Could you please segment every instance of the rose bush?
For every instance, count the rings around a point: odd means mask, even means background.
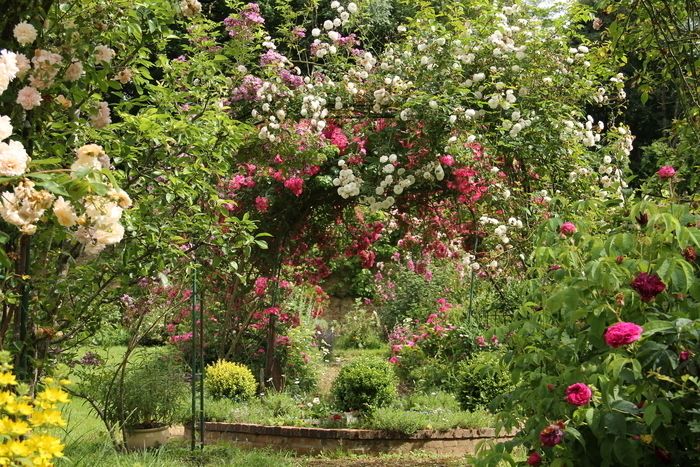
[[[574,237],[561,237],[556,214],[538,230],[536,247],[531,257],[530,291],[509,330],[503,328],[511,371],[521,382],[511,394],[502,417],[503,425],[520,430],[514,441],[498,447],[481,458],[480,465],[493,465],[499,459],[512,459],[508,453],[515,445],[524,445],[530,452],[529,465],[638,465],[692,465],[700,459],[697,440],[700,386],[700,364],[694,351],[700,343],[700,271],[696,259],[683,253],[700,245],[700,216],[687,205],[676,201],[631,200],[613,205],[597,199],[560,205],[561,212],[577,221],[578,231]]]

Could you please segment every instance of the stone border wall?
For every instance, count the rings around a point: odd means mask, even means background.
[[[235,444],[240,447],[255,448],[267,448],[294,451],[301,454],[314,454],[340,450],[360,454],[399,453],[418,450],[447,455],[462,455],[474,453],[479,443],[490,440],[497,442],[509,440],[513,436],[504,434],[497,437],[493,428],[477,429],[455,429],[447,431],[422,430],[410,435],[401,433],[378,430],[354,429],[334,429],[301,427],[271,426],[237,423],[207,422],[205,426],[205,443],[213,443],[227,441]],[[192,435],[188,425],[185,429],[185,439]]]

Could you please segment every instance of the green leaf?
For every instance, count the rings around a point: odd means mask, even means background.
[[[611,403],[611,407],[616,410],[624,413],[631,414],[636,414],[640,412],[640,409],[633,403],[629,401],[623,400],[616,400]]]
[[[674,325],[671,321],[658,320],[654,320],[648,322],[644,324],[644,335],[649,336],[659,333],[670,331],[674,330]]]

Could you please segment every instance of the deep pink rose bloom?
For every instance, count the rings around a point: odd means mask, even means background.
[[[475,339],[476,344],[480,347],[485,347],[486,345],[486,341],[484,337],[482,336],[477,336]]]
[[[304,181],[300,178],[295,176],[286,180],[284,183],[285,188],[289,189],[297,198],[302,194]]]
[[[563,439],[564,435],[564,430],[563,432],[565,426],[563,422],[559,421],[544,428],[539,435],[540,441],[543,445],[548,447],[552,447],[561,443]]]
[[[632,288],[636,290],[640,294],[642,301],[647,302],[654,300],[655,296],[663,292],[666,288],[666,286],[661,279],[656,273],[647,273],[641,272],[635,277],[631,284]]]
[[[608,327],[605,332],[604,337],[606,344],[614,348],[616,348],[633,343],[639,339],[643,331],[642,327],[634,323],[628,322],[618,322]]]
[[[573,405],[580,406],[585,405],[590,401],[592,396],[592,392],[590,388],[585,384],[581,383],[576,383],[569,386],[566,390],[566,398],[569,403]]]
[[[571,222],[564,222],[560,227],[559,229],[560,233],[566,236],[570,236],[576,233],[577,229],[575,225]]]
[[[263,213],[267,212],[269,208],[269,202],[268,198],[260,196],[258,196],[255,200],[255,205],[258,212]]]
[[[673,166],[665,165],[667,166],[663,166],[657,171],[657,175],[662,179],[668,179],[674,177],[676,173],[676,171]]]
[[[686,361],[688,360],[690,356],[690,352],[686,350],[682,350],[684,351],[679,352],[679,359],[681,362]]]
[[[439,159],[441,163],[442,164],[446,166],[451,166],[454,164],[454,160],[453,156],[449,155],[444,155],[439,158]]]
[[[532,452],[531,452],[527,459],[527,464],[533,466],[537,466],[541,465],[542,461],[542,457],[541,456],[538,452],[534,451]]]

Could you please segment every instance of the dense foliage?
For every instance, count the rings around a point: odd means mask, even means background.
[[[356,360],[344,366],[333,383],[332,390],[338,409],[345,411],[368,411],[388,405],[394,400],[397,394],[397,382],[392,366],[385,361],[374,358],[366,358]]]
[[[235,400],[244,400],[248,399],[254,395],[257,387],[256,381],[251,371],[245,366],[237,363],[220,360],[207,366],[205,370],[205,376],[204,383],[207,390],[214,398],[227,398]]]

